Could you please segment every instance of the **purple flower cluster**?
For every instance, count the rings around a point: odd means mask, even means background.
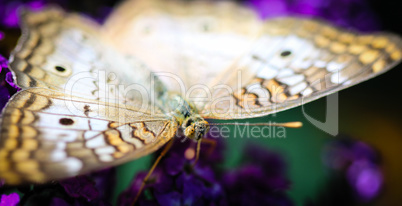
[[[248,145],[244,150],[245,158],[243,161],[243,166],[233,171],[227,171],[223,177],[223,183],[230,205],[261,205],[284,206],[294,205],[287,196],[285,192],[289,189],[290,183],[286,176],[286,167],[285,163],[280,155],[260,147],[253,145]]]
[[[107,169],[93,173],[64,180],[57,183],[55,182],[47,184],[39,185],[12,187],[3,184],[0,188],[1,199],[0,200],[0,206],[8,206],[20,204],[21,205],[40,205],[59,206],[69,206],[67,205],[84,206],[97,205],[106,206],[110,205],[112,192],[110,191],[114,188],[115,180],[115,168]],[[18,193],[14,191],[17,189]]]
[[[14,28],[12,27],[18,27],[18,17],[17,10],[23,5],[33,10],[37,10],[43,8],[46,2],[43,0],[32,0],[30,1],[6,1],[2,2],[2,5],[0,5],[0,23],[6,27]]]
[[[356,197],[360,200],[358,201],[367,202],[377,197],[381,191],[383,184],[383,174],[381,170],[380,161],[377,153],[368,145],[362,142],[349,139],[343,139],[329,143],[324,153],[324,163],[330,168],[336,172],[341,172],[344,176]]]
[[[218,142],[211,154],[207,155],[203,152],[200,156],[198,163],[193,167],[191,166],[195,153],[195,145],[193,141],[188,140],[181,142],[183,139],[178,138],[170,150],[162,160],[154,172],[150,182],[146,185],[145,190],[140,197],[139,201],[140,205],[148,205],[152,204],[159,205],[211,205],[213,203],[217,205],[225,205],[223,202],[223,193],[222,188],[218,181],[215,170],[223,159],[222,154],[223,146],[222,142]],[[131,204],[139,189],[146,172],[140,172],[134,179],[129,188],[120,195],[118,205],[127,205]],[[202,151],[207,151],[211,149],[211,145],[204,145],[201,148]]]
[[[245,2],[258,12],[262,18],[266,18],[289,15],[319,17],[324,19],[339,26],[356,29],[363,31],[371,31],[379,29],[379,25],[378,20],[374,14],[367,1],[361,0],[296,0],[298,1],[290,0],[246,0]]]
[[[212,154],[208,154],[208,144],[201,147],[202,152],[199,162],[192,168],[193,155],[188,154],[194,154],[194,144],[190,141],[183,143],[177,140],[171,150],[158,166],[152,176],[152,181],[147,183],[144,191],[139,198],[139,205],[253,205],[261,205],[288,206],[293,204],[284,192],[289,188],[289,182],[286,177],[286,170],[284,162],[281,157],[277,154],[255,146],[246,147],[245,153],[247,158],[244,158],[240,167],[234,170],[226,170],[221,167],[223,154],[223,141],[217,141],[217,145]],[[139,189],[146,172],[141,172],[135,177],[129,188],[120,195],[118,205],[126,205],[131,204]]]
[[[78,1],[56,0],[5,0],[0,2],[0,25],[1,25],[7,28],[14,28],[18,27],[18,11],[21,7],[25,7],[34,10],[39,10],[45,6],[50,5],[56,5],[64,8],[68,10],[73,10],[78,11],[91,17],[100,22],[102,22],[112,9],[112,8],[117,1],[115,0],[102,0],[98,1],[94,0]]]

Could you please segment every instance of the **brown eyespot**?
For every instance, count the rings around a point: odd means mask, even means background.
[[[280,55],[283,57],[286,57],[290,55],[291,55],[291,51],[285,50],[287,51],[283,51]]]
[[[59,72],[65,72],[66,70],[67,69],[61,66],[55,66],[55,70]]]
[[[65,125],[71,125],[75,122],[70,118],[61,118],[59,121],[60,124]]]

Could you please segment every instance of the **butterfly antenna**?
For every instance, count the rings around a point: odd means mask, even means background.
[[[294,122],[278,123],[236,123],[238,122],[232,123],[209,123],[209,125],[217,125],[215,126],[228,125],[245,126],[273,126],[278,127],[295,128],[299,128],[303,126],[302,122],[296,121],[298,122]]]

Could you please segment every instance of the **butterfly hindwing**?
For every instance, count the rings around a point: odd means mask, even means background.
[[[24,182],[42,182],[69,177],[112,166],[149,154],[162,146],[175,135],[177,127],[176,122],[170,119],[161,113],[152,114],[150,110],[140,111],[135,107],[125,105],[111,104],[102,105],[99,101],[67,96],[62,93],[45,89],[38,88],[24,90],[16,94],[9,102],[2,115],[0,149],[0,178],[11,184],[16,184]],[[70,106],[66,107],[66,101],[70,102]]]

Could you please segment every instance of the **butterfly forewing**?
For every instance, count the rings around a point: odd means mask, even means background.
[[[168,77],[162,79],[171,90],[182,91],[183,85],[187,90],[195,85],[199,86],[210,81],[225,68],[229,66],[236,57],[242,54],[250,47],[252,42],[259,31],[259,22],[257,16],[249,10],[238,6],[230,2],[186,1],[169,1],[139,0],[137,1],[126,1],[115,10],[107,20],[103,28],[105,37],[118,48],[142,60],[154,71],[172,74],[177,78],[173,78],[167,74],[161,75]]]
[[[258,117],[288,109],[338,91],[378,75],[388,70],[401,61],[402,38],[388,33],[362,34],[341,29],[320,21],[298,18],[278,18],[276,19],[268,20],[263,24],[261,34],[257,39],[252,49],[245,55],[241,57],[230,67],[212,82],[208,87],[212,88],[222,84],[229,86],[231,90],[216,90],[212,99],[204,108],[203,113],[206,118],[228,119]]]
[[[13,52],[10,65],[16,76],[18,85],[23,88],[40,87],[53,89],[86,98],[91,98],[98,100],[126,103],[132,100],[143,101],[147,104],[150,100],[151,86],[158,89],[158,94],[162,94],[166,89],[158,80],[150,75],[150,71],[141,62],[130,56],[120,55],[99,36],[100,30],[96,23],[75,14],[66,13],[59,9],[50,7],[40,12],[23,11],[21,16],[22,32],[23,34],[16,48]]]

